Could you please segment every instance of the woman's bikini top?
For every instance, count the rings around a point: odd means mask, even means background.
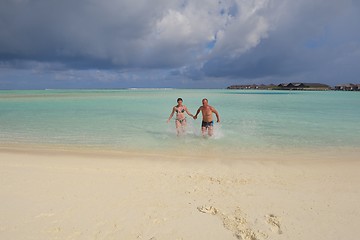
[[[179,112],[179,108],[176,108],[175,110],[177,114],[181,112],[182,113],[186,112],[185,111],[185,109],[183,106],[182,108]]]

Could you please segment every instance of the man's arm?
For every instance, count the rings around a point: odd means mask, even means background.
[[[213,113],[215,113],[217,120],[218,124],[220,122],[220,118],[218,113],[216,109],[212,107],[211,108]]]
[[[200,106],[196,113],[194,117],[192,118],[197,119],[197,116],[200,112],[201,108]]]

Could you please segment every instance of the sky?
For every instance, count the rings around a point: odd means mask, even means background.
[[[76,0],[1,0],[0,17],[0,89],[108,88],[223,88],[235,84],[263,84],[293,82],[314,82],[332,85],[344,83],[360,83],[360,0],[198,0],[194,1],[182,0]]]

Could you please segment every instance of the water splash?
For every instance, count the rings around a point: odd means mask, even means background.
[[[214,133],[212,137],[215,139],[222,139],[224,136],[224,134],[222,130],[222,124],[220,123],[218,124],[214,124],[213,130],[214,130],[213,134]]]

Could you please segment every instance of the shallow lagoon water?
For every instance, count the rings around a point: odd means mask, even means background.
[[[294,91],[228,90],[161,89],[123,89],[119,90],[84,90],[0,91],[0,143],[5,144],[29,144],[110,149],[124,151],[161,151],[177,153],[210,151],[233,153],[247,151],[310,149],[358,148],[360,144],[360,110],[360,92],[336,92],[332,91],[318,92]],[[189,117],[186,136],[176,137],[174,118],[169,124],[165,123],[178,97],[182,97],[190,112],[194,114],[200,105],[203,97],[209,99],[209,104],[218,109],[221,119],[220,124],[215,123],[215,136],[211,138],[203,138],[200,133],[201,115],[196,121]]]

